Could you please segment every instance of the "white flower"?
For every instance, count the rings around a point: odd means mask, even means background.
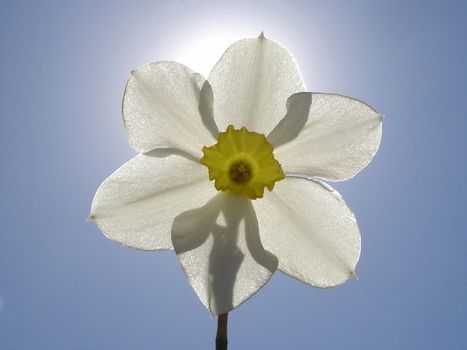
[[[290,52],[286,48],[262,36],[238,41],[229,48],[214,67],[207,80],[183,65],[173,62],[159,62],[146,65],[132,72],[127,84],[123,100],[123,118],[130,145],[140,153],[105,180],[97,191],[92,206],[91,217],[107,237],[126,246],[147,250],[175,249],[180,263],[190,283],[204,305],[214,314],[222,314],[238,306],[259,290],[277,269],[312,286],[322,288],[336,286],[353,277],[360,253],[360,233],[354,215],[337,192],[317,178],[339,182],[351,178],[367,165],[378,150],[382,133],[382,117],[368,105],[351,98],[333,94],[303,92],[305,86],[298,68]],[[297,178],[283,174],[304,174]]]

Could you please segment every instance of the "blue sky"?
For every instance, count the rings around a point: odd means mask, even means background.
[[[122,94],[130,70],[152,61],[173,59],[205,74],[232,41],[265,32],[268,37],[284,44],[294,53],[310,91],[331,92],[352,96],[369,103],[385,116],[382,145],[372,164],[355,178],[335,185],[355,213],[362,233],[362,255],[357,270],[360,279],[329,290],[314,289],[278,273],[256,296],[230,314],[230,349],[266,348],[271,349],[466,349],[467,343],[467,228],[466,210],[467,90],[467,7],[465,1],[237,1],[233,2],[213,1],[78,1],[4,1],[0,3],[1,68],[2,66],[0,149],[2,159],[0,209],[0,349],[212,349],[216,321],[200,303],[183,275],[173,252],[147,253],[126,248],[107,240],[93,224],[85,222],[95,190],[106,177],[135,154],[126,141],[120,111]]]

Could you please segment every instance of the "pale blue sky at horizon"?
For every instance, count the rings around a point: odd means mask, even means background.
[[[130,71],[149,62],[174,59],[206,75],[228,45],[239,39],[257,36],[261,31],[290,49],[299,64],[309,91],[334,92],[365,101],[385,116],[381,149],[369,167],[349,181],[330,184],[338,190],[357,216],[362,236],[362,253],[357,269],[359,279],[331,289],[318,290],[278,273],[251,299],[229,314],[229,349],[467,349],[467,184],[467,138],[467,2],[463,1],[166,1],[1,1],[0,8],[1,68],[2,66],[0,148],[2,158],[0,210],[0,350],[42,349],[212,349],[216,324],[186,281],[173,252],[149,253],[126,248],[107,240],[94,224],[86,222],[94,192],[102,181],[135,154],[127,142],[121,118],[121,97]]]

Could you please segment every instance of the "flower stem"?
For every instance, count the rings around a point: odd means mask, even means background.
[[[227,337],[227,329],[228,313],[225,313],[218,316],[218,322],[216,340],[216,350],[227,350],[227,346],[228,342]]]

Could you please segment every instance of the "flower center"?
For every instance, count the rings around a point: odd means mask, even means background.
[[[231,166],[229,171],[230,179],[235,182],[240,183],[244,183],[248,181],[251,177],[251,169],[249,165],[243,161],[239,161],[239,162],[234,164]]]
[[[281,180],[285,177],[280,165],[274,157],[273,152],[273,148],[264,135],[249,131],[245,128],[236,130],[231,124],[225,132],[219,133],[218,141],[215,145],[208,147],[203,147],[204,156],[200,159],[201,163],[207,166],[209,171],[209,179],[215,181],[214,185],[218,191],[226,191],[238,195],[245,195],[252,199],[262,198],[263,196],[265,187],[272,190],[276,182]]]

